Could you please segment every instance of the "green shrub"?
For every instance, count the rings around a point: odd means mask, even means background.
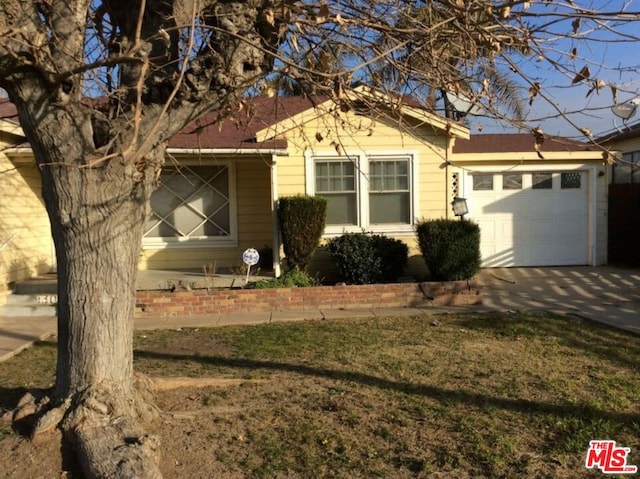
[[[278,218],[286,264],[290,270],[306,270],[313,254],[318,245],[325,226],[327,206],[327,200],[322,197],[314,197],[303,195],[284,197],[279,200],[278,207]]]
[[[258,281],[254,283],[249,283],[248,288],[260,289],[279,288],[302,287],[318,286],[320,282],[303,271],[291,270],[282,274],[280,277],[276,278]]]
[[[381,259],[381,282],[394,282],[402,273],[408,261],[408,246],[402,241],[381,235],[375,235],[371,237],[374,247]]]
[[[328,242],[327,249],[334,260],[339,273],[346,282],[352,284],[369,284],[395,281],[406,265],[408,260],[408,247],[401,241],[379,235],[372,236],[362,233],[348,233],[338,237],[334,238]]]
[[[479,271],[481,262],[480,255],[480,230],[478,225],[469,221],[439,219],[422,222],[417,226],[417,236],[420,249],[433,280],[447,281],[470,279]]]

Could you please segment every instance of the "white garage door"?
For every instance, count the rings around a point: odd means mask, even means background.
[[[484,267],[572,265],[588,264],[588,174],[583,171],[565,171],[560,172],[542,172],[474,173],[468,177],[466,190],[469,208],[469,217],[481,226],[481,253]]]

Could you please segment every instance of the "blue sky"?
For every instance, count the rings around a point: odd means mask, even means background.
[[[551,58],[576,73],[584,66],[589,66],[592,79],[600,79],[608,85],[615,84],[618,89],[618,101],[622,102],[640,95],[640,42],[631,37],[640,36],[640,16],[634,16],[622,24],[606,23],[596,30],[594,24],[582,21],[577,38],[563,38],[546,46]],[[558,116],[555,106],[562,112],[582,112],[569,114],[569,118],[580,128],[588,128],[595,134],[622,127],[622,121],[613,115],[610,108],[613,104],[613,97],[609,85],[586,97],[592,85],[582,81],[572,86],[573,73],[561,74],[545,60],[535,56],[518,60],[519,67],[531,78],[540,83],[553,104],[537,97],[529,109],[529,119],[532,126],[540,126],[547,134],[579,137],[580,133],[564,118],[542,119],[548,116]],[[624,1],[607,1],[577,2],[584,6],[614,11],[626,7],[627,12],[640,11],[640,0]],[[476,126],[481,123],[483,133],[504,131],[504,127],[491,120],[478,118],[468,118],[473,131],[477,131]],[[554,28],[558,34],[566,35],[571,33],[571,22],[568,21]],[[574,46],[578,50],[575,59],[570,59],[563,53],[571,51]],[[615,42],[619,38],[611,29],[627,35],[624,42]],[[524,97],[529,98],[526,86],[523,90]],[[640,113],[629,122],[640,120]]]

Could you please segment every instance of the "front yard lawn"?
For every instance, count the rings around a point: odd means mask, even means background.
[[[469,478],[551,478],[602,477],[601,471],[585,469],[585,457],[591,439],[611,439],[632,450],[627,463],[640,465],[640,411],[639,338],[577,318],[537,314],[510,314],[492,313],[264,324],[257,326],[137,332],[135,345],[137,371],[153,376],[242,378],[248,381],[237,386],[186,388],[157,393],[158,406],[169,413],[153,428],[163,442],[163,474],[170,478],[319,478],[409,478],[426,477]],[[0,401],[0,408],[9,408],[25,387],[45,387],[52,380],[55,348],[47,341],[0,365],[0,387],[7,393]],[[0,461],[38,452],[38,444],[23,444],[14,433],[0,429]]]

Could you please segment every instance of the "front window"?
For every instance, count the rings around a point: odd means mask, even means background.
[[[159,241],[170,242],[184,242],[188,240],[211,240],[230,239],[234,234],[232,226],[232,198],[229,166],[225,165],[189,166],[182,165],[165,167],[160,178],[160,185],[151,198],[151,213],[146,224],[144,238],[149,242]]]
[[[371,224],[409,224],[411,219],[410,176],[409,159],[386,159],[384,160],[372,160],[369,164],[369,207]]]
[[[414,207],[416,200],[413,182],[415,171],[414,157],[407,155],[383,155],[370,156],[364,154],[345,157],[307,157],[307,183],[308,193],[325,197],[328,202],[327,223],[326,233],[331,234],[340,234],[344,232],[365,230],[384,233],[412,231],[413,220],[415,216]]]
[[[325,197],[327,201],[327,224],[340,225],[358,225],[357,206],[356,178],[354,161],[349,159],[335,159],[337,160],[315,161],[315,186],[316,194]]]

